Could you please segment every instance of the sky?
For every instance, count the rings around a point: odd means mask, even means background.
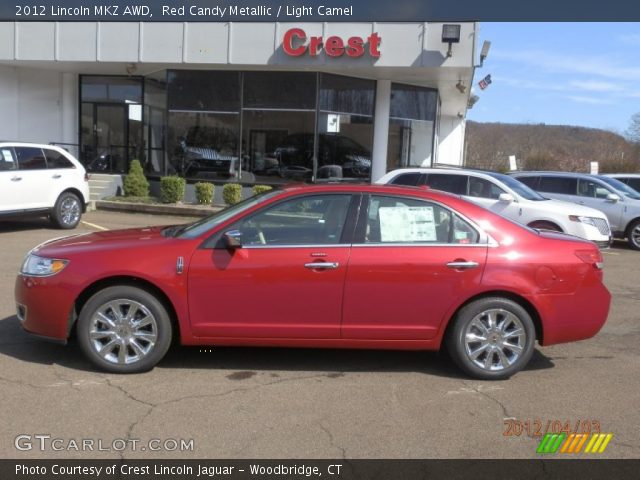
[[[480,23],[480,36],[477,48],[478,56],[484,39],[491,41],[491,48],[482,68],[476,69],[474,93],[481,98],[468,113],[468,119],[483,122],[563,124],[606,129],[623,134],[629,125],[630,116],[640,111],[640,23]],[[483,91],[476,85],[487,73],[491,75],[492,83]]]

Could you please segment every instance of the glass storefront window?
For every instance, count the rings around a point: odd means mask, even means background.
[[[309,110],[315,110],[316,96],[316,81],[317,77],[316,73],[296,72],[244,72],[244,87],[243,108]]]
[[[313,171],[313,146],[315,115],[315,111],[294,111],[246,110],[243,113],[243,170],[250,173],[243,176],[243,180],[265,183],[280,183],[293,180],[300,181],[312,180]]]
[[[222,112],[238,112],[240,105],[240,72],[170,70],[167,74],[168,110]]]
[[[317,179],[322,180],[346,179],[369,180],[371,173],[371,153],[373,145],[373,120],[375,92],[375,81],[328,74],[321,74],[319,98],[321,112],[318,121],[318,137],[317,154],[318,158]]]
[[[168,117],[167,151],[169,158],[168,170],[170,174],[176,174],[189,178],[213,178],[220,177],[227,178],[236,174],[238,155],[238,136],[239,114],[233,113],[175,112],[170,111]]]
[[[434,130],[438,98],[436,90],[416,86],[397,84],[393,83],[391,90],[390,115],[389,133],[387,155],[387,170],[410,167],[430,167],[433,162],[433,150]]]
[[[81,76],[81,97],[83,102],[109,102],[122,103],[126,102],[137,103],[142,103],[142,77],[97,76]]]

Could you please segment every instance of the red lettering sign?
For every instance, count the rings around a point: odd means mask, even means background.
[[[362,37],[356,36],[350,37],[346,42],[341,38],[337,36],[330,36],[325,40],[320,36],[313,36],[308,38],[305,31],[300,28],[293,28],[286,31],[283,38],[282,48],[287,55],[298,57],[307,53],[312,57],[316,57],[322,49],[328,57],[340,57],[346,54],[349,57],[356,58],[365,55],[365,46],[368,46],[368,52],[371,57],[378,58],[381,56],[380,49],[381,41],[381,37],[375,32],[368,36],[365,41]]]

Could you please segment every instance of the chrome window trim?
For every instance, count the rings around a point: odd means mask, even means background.
[[[306,248],[315,248],[319,249],[334,248],[349,248],[353,246],[350,244],[289,244],[291,245],[283,244],[280,245],[276,244],[272,244],[270,245],[243,245],[240,249],[262,249],[285,248],[293,248],[297,249]]]
[[[443,247],[475,247],[486,248],[490,246],[498,246],[487,243],[460,244],[438,243],[427,243],[423,242],[409,243],[390,242],[388,243],[377,243],[355,244],[351,247],[363,247],[367,248],[374,247]]]

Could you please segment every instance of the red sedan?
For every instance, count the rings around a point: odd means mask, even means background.
[[[112,372],[141,372],[159,363],[175,337],[184,345],[268,346],[447,350],[458,365],[471,376],[483,379],[507,378],[526,366],[533,352],[535,341],[547,345],[590,338],[600,330],[609,314],[610,296],[602,281],[602,256],[595,244],[564,234],[531,230],[453,195],[421,188],[389,186],[328,185],[324,186],[294,186],[261,194],[197,222],[182,226],[142,228],[77,235],[44,243],[28,253],[16,282],[15,293],[19,318],[26,331],[65,343],[75,328],[81,349],[96,366]]]

